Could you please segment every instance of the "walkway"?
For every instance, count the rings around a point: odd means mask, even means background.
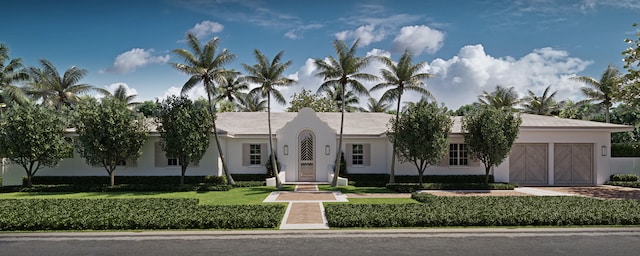
[[[272,192],[263,202],[288,202],[288,206],[279,229],[329,229],[328,224],[324,212],[323,202],[348,202],[346,195],[342,194],[341,192],[319,191],[316,184],[305,184],[303,185],[297,185],[294,192],[284,191],[280,191]]]

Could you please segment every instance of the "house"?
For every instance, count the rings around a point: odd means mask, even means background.
[[[584,185],[603,184],[610,176],[610,137],[612,132],[631,131],[630,126],[526,114],[520,114],[523,120],[518,137],[509,157],[500,165],[493,169],[495,180],[501,182],[510,182],[525,185]],[[274,144],[281,167],[280,179],[285,182],[330,182],[332,177],[340,126],[340,113],[317,113],[308,108],[296,113],[284,112],[271,113]],[[263,112],[218,113],[217,125],[221,144],[230,172],[234,174],[258,174],[266,172],[265,163],[269,156],[267,118],[267,113]],[[343,149],[349,174],[385,174],[390,170],[392,145],[385,134],[392,115],[381,113],[345,113]],[[124,162],[116,171],[116,176],[157,176],[180,175],[180,170],[177,159],[167,159],[159,144],[160,137],[157,131],[151,131],[150,137],[144,146],[142,156],[136,160]],[[484,174],[484,168],[481,163],[469,158],[461,127],[461,117],[453,117],[454,123],[449,139],[450,144],[449,151],[438,166],[429,167],[425,174],[447,175]],[[72,157],[62,160],[58,167],[39,170],[37,176],[107,176],[106,171],[102,167],[90,166],[75,151]],[[208,151],[198,165],[189,167],[186,175],[223,175],[215,143],[211,143]],[[3,168],[3,185],[19,185],[25,171],[15,165]],[[415,167],[410,164],[397,162],[395,175],[418,175]]]

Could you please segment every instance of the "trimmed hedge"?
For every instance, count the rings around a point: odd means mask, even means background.
[[[261,181],[265,182],[267,178],[267,174],[231,174],[231,175],[235,182],[236,181]]]
[[[413,198],[424,204],[330,204],[325,206],[325,213],[330,227],[434,227],[457,226],[556,226],[579,225],[640,225],[640,201],[632,200],[604,200],[580,197],[536,197],[532,196],[514,197],[494,197],[490,196],[472,197],[441,197],[425,194],[414,194]]]
[[[2,199],[0,203],[0,231],[73,230],[121,230],[144,229],[233,229],[256,228],[277,228],[286,208],[282,205],[273,204],[267,205],[242,205],[208,206],[198,205],[198,199]]]
[[[232,188],[232,185],[222,184],[217,185],[215,184],[191,184],[180,186],[179,185],[167,184],[150,185],[144,184],[126,184],[116,185],[112,188],[107,185],[78,185],[62,184],[60,185],[34,185],[30,188],[17,186],[12,186],[0,187],[0,193],[23,192],[172,192],[195,191],[226,191]]]
[[[605,183],[606,185],[619,186],[625,187],[640,188],[640,181],[609,181]]]
[[[612,143],[611,146],[611,157],[640,157],[640,143]]]
[[[349,182],[355,186],[362,187],[385,187],[389,180],[389,174],[349,174],[344,176],[348,178]],[[423,175],[423,183],[483,183],[485,179],[485,175]],[[418,183],[418,176],[397,175],[395,178],[396,183]],[[493,184],[494,180],[493,175],[489,175],[489,182]]]
[[[56,185],[67,184],[87,186],[92,185],[108,185],[110,181],[109,176],[34,176],[32,180],[34,185]],[[133,184],[150,185],[167,184],[178,185],[180,181],[180,176],[116,176],[115,179],[116,184]],[[226,184],[226,178],[223,176],[185,176],[185,184],[193,184],[208,183],[216,185]],[[23,179],[23,185],[26,185],[26,176]]]
[[[610,176],[610,181],[638,181],[640,180],[638,175],[636,174],[614,174]]]
[[[391,183],[386,185],[386,188],[400,193],[411,193],[421,189],[440,190],[512,190],[516,187],[514,184],[504,183],[489,183],[487,186],[483,183],[424,183],[422,187],[417,183]]]
[[[257,187],[266,186],[266,181],[236,181],[234,187]]]

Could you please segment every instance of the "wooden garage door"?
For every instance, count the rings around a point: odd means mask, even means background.
[[[593,184],[593,144],[555,144],[554,151],[554,180],[556,185],[589,185]]]
[[[509,182],[527,185],[543,185],[548,184],[548,175],[547,177],[548,169],[548,144],[514,144],[509,157]]]

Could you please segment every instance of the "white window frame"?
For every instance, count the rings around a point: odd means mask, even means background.
[[[249,144],[249,165],[252,166],[258,166],[262,165],[262,150],[261,144]]]
[[[470,166],[470,161],[469,156],[468,145],[464,143],[451,143],[449,146],[449,152],[448,150],[449,158],[449,166],[454,167],[466,167]]]
[[[351,157],[352,165],[355,166],[364,166],[364,144],[352,144],[351,153]]]
[[[169,167],[173,167],[180,166],[180,162],[178,158],[167,158],[167,166]]]

